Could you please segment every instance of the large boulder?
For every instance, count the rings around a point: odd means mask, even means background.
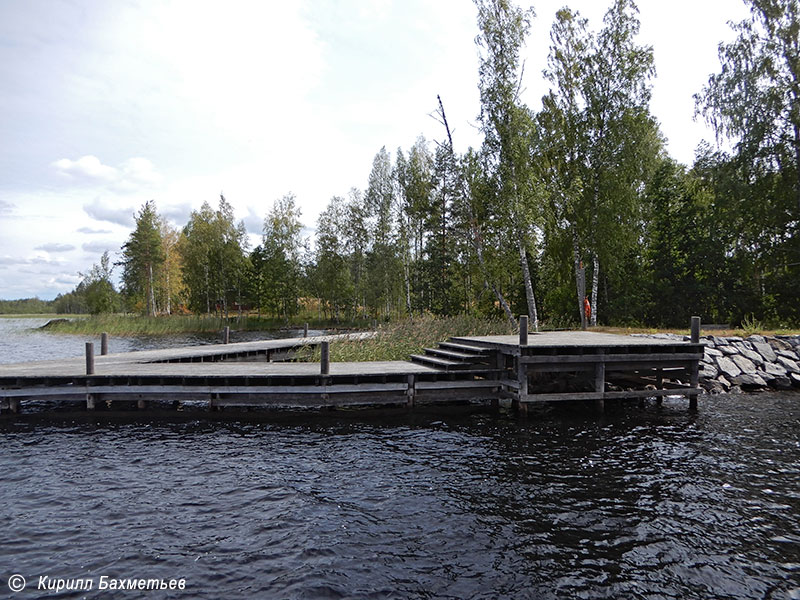
[[[729,357],[718,357],[716,360],[717,366],[722,375],[729,379],[731,379],[741,374],[741,370]]]
[[[787,374],[787,369],[779,364],[771,363],[765,363],[763,367],[764,372],[773,377],[785,377]]]
[[[763,365],[765,361],[763,356],[757,352],[753,350],[746,348],[742,348],[740,351],[741,356],[743,356],[757,365]]]
[[[788,372],[792,373],[796,373],[800,374],[800,367],[796,361],[790,359],[783,356],[777,356],[777,363],[784,367]]]
[[[736,365],[742,372],[742,373],[755,375],[757,371],[756,365],[749,359],[741,355],[732,355],[732,360]]]
[[[699,376],[706,379],[715,379],[719,374],[719,370],[713,362],[701,362]]]
[[[767,384],[762,377],[755,373],[742,373],[742,374],[732,379],[732,383],[741,387],[741,388],[746,390],[751,389],[755,389],[767,387]]]
[[[768,342],[771,347],[776,350],[792,350],[792,345],[785,340],[777,338],[769,338]]]
[[[776,355],[774,349],[767,343],[753,342],[754,349],[763,357],[763,359],[769,363],[773,363],[776,359]]]

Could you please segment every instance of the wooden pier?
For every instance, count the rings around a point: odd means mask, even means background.
[[[325,336],[226,344],[93,356],[93,348],[82,358],[0,365],[0,409],[18,413],[28,402],[44,400],[83,403],[88,410],[131,402],[142,410],[153,402],[177,404],[200,403],[213,409],[229,406],[254,407],[328,407],[358,405],[411,405],[462,400],[498,402],[507,398],[524,414],[531,403],[584,400],[601,405],[606,400],[684,395],[695,409],[699,392],[698,367],[704,349],[695,338],[690,342],[648,339],[589,332],[532,333],[518,336],[455,337],[405,361],[340,363],[293,361],[311,346],[321,345],[324,360],[329,344],[344,336]]]

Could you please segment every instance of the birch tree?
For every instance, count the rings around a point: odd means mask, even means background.
[[[523,10],[507,0],[476,0],[480,33],[475,41],[481,50],[479,72],[479,86],[481,102],[480,120],[484,138],[484,153],[486,157],[486,168],[494,175],[498,197],[498,215],[504,220],[512,234],[511,238],[517,249],[524,284],[530,322],[538,329],[538,315],[528,259],[531,229],[537,198],[530,176],[530,138],[533,122],[530,112],[519,100],[523,70],[520,57],[520,52],[527,36],[534,13],[532,9]]]

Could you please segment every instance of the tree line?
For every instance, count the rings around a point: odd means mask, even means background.
[[[365,190],[353,188],[346,197],[333,196],[318,218],[313,237],[304,237],[296,198],[291,193],[275,201],[265,218],[260,245],[250,250],[244,226],[222,195],[216,208],[206,203],[178,230],[161,217],[152,201],[142,207],[116,266],[105,255],[73,292],[57,299],[58,306],[96,312],[124,308],[152,315],[185,311],[226,314],[247,310],[291,320],[311,300],[330,319],[377,318],[422,314],[528,315],[535,327],[607,324],[685,325],[694,313],[707,322],[737,324],[747,317],[780,327],[800,324],[800,89],[798,0],[747,0],[750,17],[736,26],[737,40],[719,46],[721,68],[695,96],[697,113],[733,144],[730,153],[701,144],[691,167],[672,160],[649,104],[655,70],[652,48],[638,43],[638,10],[633,0],[613,0],[598,30],[569,8],[559,10],[552,25],[545,78],[550,88],[537,112],[521,101],[524,67],[520,56],[535,14],[506,0],[477,0],[481,146],[457,153],[442,98],[433,107],[442,132],[439,140],[418,139],[410,148],[376,153]],[[111,269],[121,268],[121,291],[112,289]]]

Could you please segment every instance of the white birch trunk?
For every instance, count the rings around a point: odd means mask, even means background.
[[[595,252],[593,259],[592,293],[591,300],[591,326],[595,327],[597,324],[598,288],[599,282],[599,258]]]

